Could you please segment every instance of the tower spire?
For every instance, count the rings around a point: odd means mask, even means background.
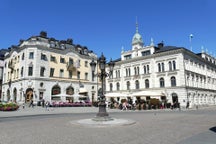
[[[138,26],[137,15],[136,18],[136,33],[138,33]]]

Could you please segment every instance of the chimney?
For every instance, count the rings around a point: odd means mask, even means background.
[[[158,43],[158,48],[160,48],[164,47],[164,42],[163,41],[160,43]]]

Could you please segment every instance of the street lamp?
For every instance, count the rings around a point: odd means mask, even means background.
[[[102,91],[99,96],[100,97],[99,99],[98,108],[99,106],[99,111],[96,116],[93,120],[100,121],[105,121],[112,120],[109,116],[109,115],[106,111],[106,105],[105,101],[104,90],[105,78],[112,74],[113,68],[115,64],[112,60],[108,63],[109,67],[109,71],[111,72],[107,73],[105,70],[106,66],[106,59],[103,54],[102,52],[101,58],[100,56],[97,61],[97,64],[93,59],[92,62],[90,64],[92,71],[93,78],[95,74],[94,75],[95,69],[98,62],[99,65],[100,73],[97,73],[96,76],[100,78],[101,82],[101,87]]]

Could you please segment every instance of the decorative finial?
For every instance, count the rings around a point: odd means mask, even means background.
[[[122,48],[121,53],[125,52],[124,51],[124,47],[122,45],[122,47],[121,50]]]
[[[204,46],[201,46],[201,53],[204,53]]]
[[[150,46],[154,46],[154,41],[152,37],[151,40]]]

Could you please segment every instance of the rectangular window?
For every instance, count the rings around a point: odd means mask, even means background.
[[[32,76],[33,74],[33,67],[31,65],[28,69],[28,76]]]
[[[62,58],[60,58],[60,63],[65,63],[65,58],[60,57]]]
[[[41,60],[47,61],[47,59],[46,55],[41,53]]]
[[[73,65],[73,59],[69,58],[69,65]]]
[[[85,73],[85,80],[88,80],[88,73]]]
[[[56,62],[56,58],[53,56],[51,56],[50,59],[50,61],[55,62]]]
[[[50,77],[53,77],[54,75],[54,71],[55,69],[54,68],[50,68]]]
[[[22,67],[21,70],[20,75],[21,73],[21,77],[23,77],[23,71],[24,67]]]
[[[77,75],[77,79],[80,79],[80,72],[78,70]]]
[[[85,61],[85,67],[88,67],[88,61]]]
[[[29,55],[29,59],[34,59],[34,52],[30,52]]]
[[[145,56],[150,55],[150,50],[141,52],[142,54],[142,56]]]
[[[131,59],[131,55],[128,55],[124,56],[125,60],[130,59]]]
[[[40,76],[43,77],[44,77],[45,69],[45,67],[41,67],[40,70]]]
[[[60,69],[60,73],[59,77],[64,77],[64,70],[62,69]]]

